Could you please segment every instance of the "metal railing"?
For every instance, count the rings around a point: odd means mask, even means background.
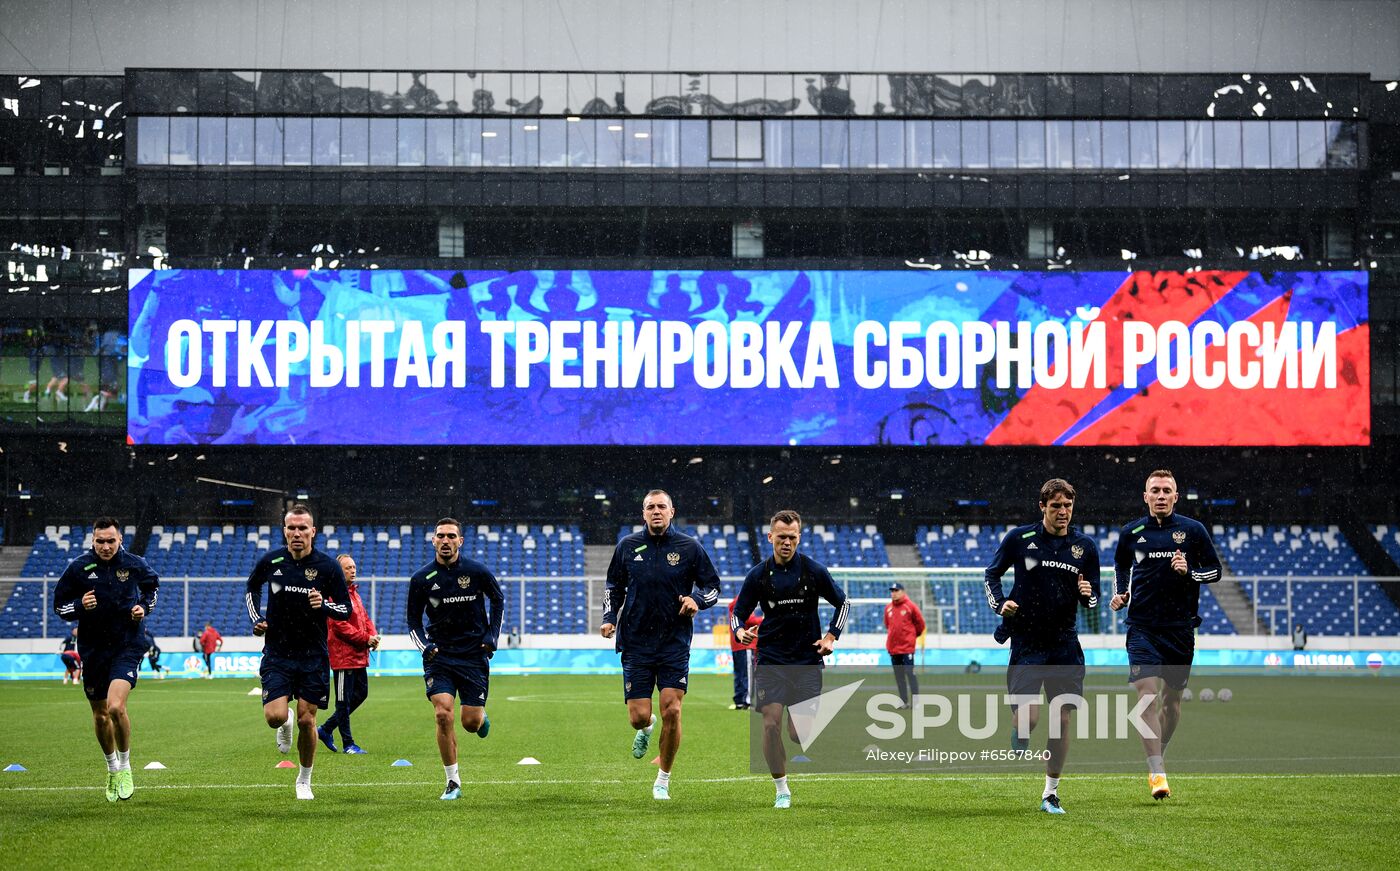
[[[1400,582],[1400,578],[1363,576],[1288,577],[1280,576],[1230,576],[1215,588],[1238,587],[1238,609],[1246,610],[1249,620],[1231,619],[1236,635],[1285,634],[1299,622],[1310,635],[1361,635],[1364,613],[1396,607],[1374,582]],[[831,568],[832,574],[853,601],[848,631],[883,632],[883,608],[889,601],[888,585],[898,581],[924,613],[930,634],[988,634],[1000,620],[986,604],[982,568]],[[504,576],[499,579],[507,600],[507,619],[502,632],[530,634],[541,626],[537,615],[548,613],[550,591],[558,594],[568,609],[560,613],[569,627],[558,634],[593,633],[600,619],[605,579],[597,576],[574,575],[554,577]],[[0,638],[55,638],[67,633],[67,624],[51,611],[55,578],[0,578],[0,592],[15,587],[0,617]],[[162,578],[155,634],[193,636],[213,614],[215,601],[204,597],[192,606],[192,591],[209,584],[237,585],[225,594],[236,599],[241,620],[244,577]],[[403,631],[408,577],[359,578],[361,600],[382,632]],[[1100,584],[1100,608],[1080,611],[1080,632],[1122,634],[1124,613],[1107,608],[1114,587],[1109,575]],[[699,617],[697,631],[724,621],[723,607],[742,581],[742,576],[722,576],[723,590],[720,605]],[[1316,618],[1324,612],[1342,615],[1340,623],[1316,624]],[[178,631],[169,632],[168,614],[173,607],[180,612]],[[243,634],[241,625],[217,627],[226,634]],[[552,591],[546,588],[553,583],[579,586]],[[1005,590],[1011,590],[1011,576],[1004,578]],[[39,631],[21,632],[23,626],[31,626]]]

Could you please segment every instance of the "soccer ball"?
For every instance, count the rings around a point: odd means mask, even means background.
[[[1209,702],[1214,700],[1215,696],[1212,690],[1208,689],[1202,689],[1199,694],[1199,700],[1203,702]]]
[[[1223,688],[1219,692],[1217,697],[1220,702],[1227,702],[1231,701],[1233,695],[1231,690],[1227,688]]]
[[[1188,688],[1183,689],[1181,696],[1183,702],[1187,702],[1192,701],[1193,697],[1192,691]]]

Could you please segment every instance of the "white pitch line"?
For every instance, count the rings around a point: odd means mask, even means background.
[[[894,772],[884,775],[793,775],[800,782],[883,782],[898,780],[965,782],[1002,782],[1024,779],[1039,779],[1041,774],[1019,774],[970,776],[948,775],[913,775]],[[1221,774],[1173,775],[1183,781],[1212,780],[1264,780],[1398,778],[1400,773],[1302,773],[1298,774]],[[560,785],[634,785],[643,781],[613,779],[562,778],[514,780],[499,779],[460,781],[461,786]],[[138,790],[196,790],[285,789],[287,784],[143,784]],[[347,783],[317,783],[315,789],[405,787],[424,787],[441,785],[441,780],[424,781],[355,782]],[[0,787],[0,792],[36,792],[101,791],[103,786],[22,786],[18,787]],[[752,782],[768,782],[771,778],[766,773],[742,776],[715,778],[679,779],[682,783],[713,784]],[[1140,780],[1141,774],[1084,774],[1071,777],[1076,781],[1099,781]]]

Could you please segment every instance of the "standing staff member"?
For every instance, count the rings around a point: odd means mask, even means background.
[[[891,602],[884,610],[884,622],[887,633],[887,651],[890,656],[898,691],[904,708],[910,708],[912,697],[919,694],[918,680],[914,670],[915,651],[918,639],[925,631],[926,625],[920,609],[908,596],[903,585],[897,582],[890,585]]]
[[[357,591],[357,566],[352,556],[344,553],[336,558],[346,578],[351,614],[346,621],[328,621],[328,642],[335,706],[335,711],[317,731],[319,739],[331,752],[338,752],[333,736],[338,727],[347,754],[354,755],[366,752],[353,740],[350,715],[366,700],[368,693],[367,669],[370,651],[379,647],[380,637]]]

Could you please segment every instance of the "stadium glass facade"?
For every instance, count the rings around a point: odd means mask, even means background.
[[[1400,91],[1361,75],[666,73],[129,69],[124,76],[0,76],[0,239],[6,250],[0,359],[0,426],[6,431],[10,480],[34,480],[54,439],[106,431],[107,439],[73,441],[113,470],[154,461],[118,446],[125,423],[126,269],[153,266],[216,268],[792,268],[1191,269],[1364,269],[1370,272],[1375,458],[1395,453],[1400,229]],[[567,487],[582,512],[611,477],[580,457]],[[851,488],[899,487],[901,461],[881,458],[890,474],[858,475]],[[715,514],[765,503],[757,490],[724,497]],[[727,457],[731,475],[769,461],[761,451]],[[718,469],[696,494],[723,490]],[[831,474],[826,456],[810,461]]]

